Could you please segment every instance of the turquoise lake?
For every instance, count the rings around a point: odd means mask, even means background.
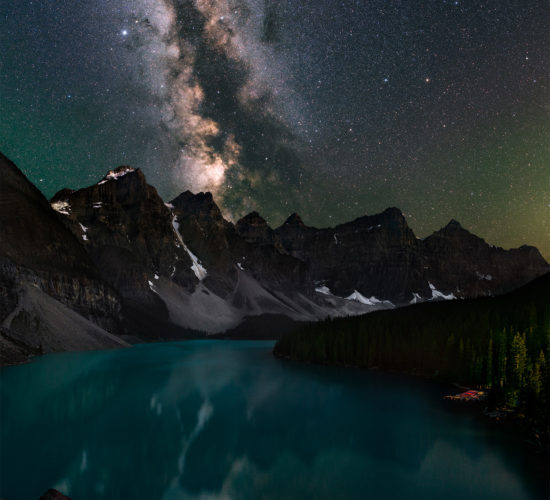
[[[0,401],[1,405],[0,496],[3,500],[36,499],[49,487],[55,487],[75,500],[94,499],[360,499],[527,499],[543,497],[541,479],[533,477],[521,441],[512,433],[495,428],[469,412],[459,411],[442,396],[454,391],[449,386],[402,375],[297,364],[275,359],[271,353],[273,342],[233,341],[189,341],[141,345],[119,350],[55,354],[41,357],[26,365],[4,368],[1,372]]]

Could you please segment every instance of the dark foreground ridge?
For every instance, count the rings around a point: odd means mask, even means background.
[[[443,378],[476,388],[489,390],[489,405],[494,408],[501,406],[514,410],[530,429],[535,440],[548,444],[550,426],[550,272],[519,289],[497,298],[485,298],[417,305],[392,311],[381,311],[358,317],[329,320],[306,325],[278,341],[274,349],[275,356],[292,360],[324,364],[399,371]]]
[[[278,228],[273,228],[255,211],[234,224],[225,219],[210,193],[184,192],[166,204],[140,170],[125,165],[113,170],[93,185],[79,189],[62,189],[48,202],[12,162],[0,154],[0,363],[5,364],[21,362],[36,354],[68,350],[124,347],[133,342],[194,338],[210,335],[275,338],[274,324],[291,331],[297,324],[321,320],[327,317],[350,316],[422,302],[498,295],[516,289],[550,269],[536,248],[524,246],[510,251],[492,246],[454,222],[423,240],[418,240],[397,207],[330,228],[308,227],[296,213]]]

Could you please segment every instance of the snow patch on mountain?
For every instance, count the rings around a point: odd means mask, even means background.
[[[87,233],[86,235],[88,228],[81,223],[79,221],[80,228],[81,226],[82,234],[82,238],[84,241],[88,241]]]
[[[126,175],[127,174],[135,171],[135,169],[131,167],[124,167],[116,170],[112,170],[108,172],[104,179],[97,183],[97,185],[102,185],[109,181],[110,180],[116,180]]]
[[[60,200],[62,201],[57,201],[51,204],[51,207],[56,211],[64,215],[70,215],[71,209],[71,207],[67,200]]]
[[[415,293],[413,292],[413,297],[411,301],[408,303],[413,304],[415,304],[424,300],[422,298],[420,295],[421,294]]]
[[[438,291],[432,283],[428,283],[430,288],[432,292],[432,296],[431,300],[439,299],[444,300],[452,300],[456,299],[456,296],[452,293],[446,295],[442,292]]]
[[[317,292],[326,295],[332,295],[332,294],[329,288],[323,285],[323,286],[316,287],[315,290]]]
[[[191,268],[198,279],[201,281],[207,276],[207,271],[202,265],[196,255],[192,253],[184,242],[182,237],[179,231],[179,224],[177,221],[177,216],[173,215],[172,220],[172,225],[176,235],[179,241],[192,260],[192,264]]]
[[[185,244],[184,248],[190,257],[193,263],[191,267],[191,268],[198,279],[201,281],[205,278],[207,274],[207,270],[202,266],[199,260],[189,249]]]
[[[127,174],[135,171],[135,169],[131,167],[126,167],[117,171],[113,171],[113,170],[109,171],[107,175],[106,174],[106,179],[115,180],[126,175]]]
[[[374,310],[372,307],[376,309],[385,308],[392,308],[396,306],[391,301],[381,300],[374,296],[368,297],[363,296],[360,292],[356,290],[350,295],[346,297],[341,297],[333,294],[329,287],[322,284],[315,287],[314,291],[324,296],[327,299],[333,299],[339,303],[331,302],[332,307],[335,309],[331,311],[327,311],[331,316],[350,315],[362,314]],[[345,305],[347,301],[358,304],[356,306],[372,306],[367,308],[362,308],[352,311]]]
[[[151,291],[152,291],[158,295],[159,295],[158,291],[155,289],[155,285],[149,280],[148,279],[148,284]]]
[[[481,280],[491,281],[493,279],[492,275],[488,274],[483,274],[478,271],[476,271],[476,273],[477,277]]]
[[[356,290],[352,294],[345,298],[347,300],[352,300],[357,301],[363,304],[373,306],[378,305],[384,303],[393,304],[388,301],[383,301],[372,295],[369,299]]]

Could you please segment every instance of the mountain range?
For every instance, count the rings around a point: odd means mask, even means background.
[[[507,250],[490,245],[453,221],[423,240],[416,237],[398,208],[389,208],[379,214],[361,217],[331,228],[309,227],[294,213],[278,228],[273,228],[255,211],[234,223],[225,219],[210,193],[185,192],[166,203],[139,169],[123,166],[111,171],[94,185],[75,190],[63,188],[48,201],[11,161],[0,154],[0,362],[5,363],[19,362],[31,354],[65,350],[116,347],[135,342],[186,338],[243,331],[246,323],[270,333],[276,325],[354,315],[421,302],[498,295],[514,290],[548,271],[550,267],[535,247],[528,246]]]

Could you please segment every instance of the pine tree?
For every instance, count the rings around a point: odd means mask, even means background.
[[[487,357],[486,366],[486,384],[487,388],[491,388],[493,383],[493,341],[492,336],[489,340]]]
[[[524,387],[527,364],[527,349],[525,341],[525,334],[521,334],[517,332],[512,341],[511,349],[511,353],[513,365],[513,371],[516,384],[519,389]]]
[[[534,367],[533,372],[531,379],[531,386],[534,393],[536,397],[540,396],[545,385],[545,377],[546,361],[543,350],[541,349],[537,360]]]

